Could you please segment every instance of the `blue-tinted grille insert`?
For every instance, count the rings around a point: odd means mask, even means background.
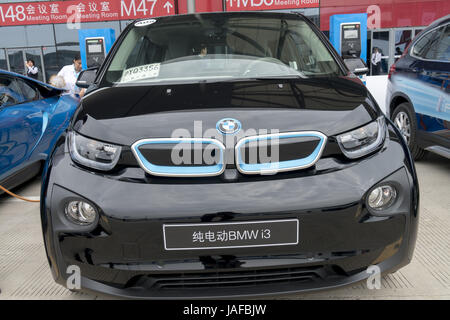
[[[224,152],[225,148],[223,144],[215,139],[175,138],[159,138],[157,139],[145,139],[138,141],[132,145],[132,151],[143,169],[150,174],[159,176],[178,177],[192,177],[213,176],[220,175],[225,170],[224,157]],[[139,149],[142,145],[157,144],[172,144],[175,146],[179,144],[213,144],[220,150],[220,154],[218,163],[211,165],[192,166],[178,165],[169,166],[157,165],[151,162],[151,159],[145,158]]]
[[[248,174],[274,174],[281,172],[303,169],[313,166],[319,159],[326,144],[327,138],[324,134],[314,131],[309,131],[307,132],[293,132],[265,135],[247,137],[240,140],[235,148],[235,152],[236,166],[241,173]],[[309,137],[318,138],[319,142],[313,152],[309,156],[293,160],[262,163],[256,163],[248,164],[243,161],[241,153],[241,148],[247,144],[253,142],[257,142],[267,140],[298,138],[302,138],[303,137]]]

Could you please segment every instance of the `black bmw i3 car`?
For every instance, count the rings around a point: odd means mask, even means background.
[[[291,293],[337,287],[369,278],[368,266],[376,266],[381,273],[392,272],[411,262],[417,234],[419,195],[415,168],[407,147],[398,130],[384,115],[364,85],[337,54],[323,34],[306,18],[296,13],[215,13],[166,17],[135,21],[122,33],[102,66],[97,70],[87,70],[80,75],[77,85],[88,87],[66,133],[60,138],[44,171],[41,207],[42,225],[47,255],[54,279],[65,286],[74,265],[80,271],[81,287],[124,297],[145,298],[230,298]]]

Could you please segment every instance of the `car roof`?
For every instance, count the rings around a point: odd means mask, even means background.
[[[423,35],[429,32],[429,31],[442,25],[444,25],[450,22],[450,14],[437,19],[428,26],[423,29],[420,33],[415,36],[412,42],[413,43],[417,43],[422,38],[422,34]],[[410,45],[409,48],[412,48],[412,45]]]
[[[430,24],[428,28],[427,26],[427,29],[436,27],[440,25],[443,25],[449,22],[450,22],[450,14],[447,15],[438,19]]]
[[[148,18],[140,18],[135,20],[129,24],[134,25],[135,21],[136,22],[154,19],[161,20],[170,20],[174,18],[188,18],[190,17],[197,18],[200,16],[216,16],[214,15],[221,16],[219,15],[226,16],[248,16],[271,17],[291,17],[303,18],[304,20],[308,20],[307,17],[300,13],[295,11],[286,12],[264,11],[229,11],[223,12],[220,11],[216,12],[189,13],[173,15]]]
[[[58,90],[62,91],[65,89],[61,89],[53,86],[49,84],[43,82],[26,76],[13,72],[8,71],[6,70],[0,69],[0,74],[7,75],[14,77],[20,78],[29,81],[33,82],[41,86],[47,87],[48,88],[52,90]]]

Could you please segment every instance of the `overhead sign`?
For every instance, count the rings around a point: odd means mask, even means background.
[[[175,15],[175,9],[174,0],[95,0],[83,1],[79,0],[77,1],[57,1],[12,3],[8,4],[0,4],[0,26],[28,25],[37,24],[67,23],[88,22],[119,20],[131,20],[143,18],[172,15]]]
[[[318,8],[320,5],[320,0],[226,0],[226,11],[238,11],[261,10],[281,10],[285,9],[308,8]]]

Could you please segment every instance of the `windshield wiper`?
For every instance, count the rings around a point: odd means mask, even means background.
[[[259,81],[288,80],[307,79],[308,77],[301,75],[288,75],[284,76],[272,76],[250,77],[236,77],[228,79],[208,79],[198,81],[198,83],[214,83],[225,82],[223,83],[229,82],[250,81]]]
[[[251,78],[249,79],[259,80],[257,81],[264,80],[281,80],[300,79],[307,79],[308,77],[304,75],[302,75],[298,74],[300,75],[295,75],[277,76],[264,76]]]

